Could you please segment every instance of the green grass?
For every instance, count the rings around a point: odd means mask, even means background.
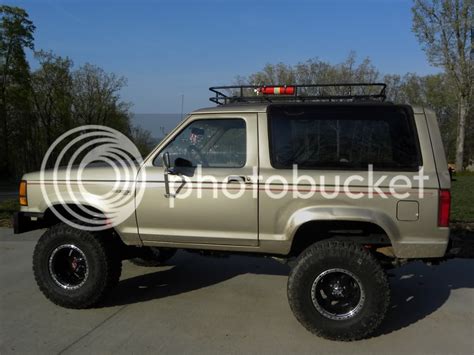
[[[455,181],[452,181],[452,199],[451,220],[454,222],[474,222],[474,175],[468,174],[457,174],[454,178]]]
[[[0,227],[10,227],[11,225],[11,219],[13,215],[13,213],[19,210],[19,206],[18,201],[17,199],[10,199],[12,200],[8,200],[0,202]]]

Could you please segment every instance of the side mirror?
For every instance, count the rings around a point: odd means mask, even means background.
[[[170,162],[170,157],[168,152],[165,152],[162,157],[163,161],[163,165],[167,171],[168,170],[169,170],[171,165]]]
[[[175,166],[177,167],[188,168],[192,167],[192,162],[186,159],[178,157],[175,161]]]

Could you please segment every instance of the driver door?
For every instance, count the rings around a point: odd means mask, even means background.
[[[161,144],[156,154],[144,164],[145,178],[139,184],[138,188],[143,187],[144,192],[140,203],[138,197],[136,211],[140,237],[146,243],[153,243],[165,245],[185,243],[248,246],[258,246],[258,222],[257,177],[253,175],[253,167],[257,167],[258,161],[257,130],[257,114],[252,113],[244,115],[226,114],[193,115],[174,134]],[[169,155],[173,174],[168,174],[170,195],[166,196],[165,181],[165,171],[162,158],[166,151]]]

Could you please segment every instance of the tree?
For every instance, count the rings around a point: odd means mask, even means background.
[[[409,73],[403,76],[397,75],[386,75],[383,80],[387,85],[387,100],[399,103],[403,103],[431,108],[436,113],[448,159],[455,157],[455,146],[456,134],[455,130],[457,121],[456,119],[457,105],[452,83],[447,75],[443,73],[433,75],[421,76],[413,73]]]
[[[457,99],[450,76],[444,73],[433,75],[422,76],[412,73],[401,75],[386,74],[382,77],[379,72],[368,58],[358,63],[355,53],[351,52],[344,62],[336,64],[325,62],[315,58],[294,65],[278,64],[268,64],[261,70],[247,77],[237,76],[236,84],[270,85],[275,84],[290,84],[294,83],[307,84],[339,83],[350,82],[376,82],[381,81],[387,83],[387,100],[397,103],[425,106],[433,109],[437,115],[445,147],[450,159],[455,158],[456,143]],[[466,153],[473,153],[474,136],[467,133],[466,138]],[[322,94],[345,94],[336,90],[328,91]],[[473,128],[474,124],[467,127],[471,133]],[[337,133],[339,127],[334,127]]]
[[[456,144],[456,167],[460,172],[464,166],[464,151],[466,132],[468,125],[467,119],[472,101],[474,77],[473,63],[470,59],[469,53],[471,44],[469,38],[472,25],[473,0],[415,0],[412,10],[413,14],[413,30],[427,55],[428,59],[433,65],[444,68],[456,89],[459,104],[458,113],[459,117]]]
[[[24,126],[28,117],[29,105],[28,94],[29,96],[29,66],[25,56],[25,48],[34,49],[34,39],[33,35],[35,27],[29,17],[25,10],[16,7],[4,6],[0,6],[0,102],[0,117],[2,146],[0,150],[0,175],[9,175],[11,172],[11,165],[12,157],[10,153],[10,142],[14,136],[11,131],[16,126]]]
[[[128,112],[130,105],[120,100],[119,92],[126,84],[126,79],[122,77],[118,77],[114,74],[105,72],[102,68],[89,64],[86,64],[73,72],[73,90],[72,95],[73,99],[72,110],[75,122],[79,124],[96,124],[109,126],[125,133],[130,133],[129,118]]]
[[[72,62],[69,58],[65,58],[55,55],[51,52],[40,51],[35,53],[35,57],[38,61],[40,65],[39,69],[31,74],[32,99],[39,129],[38,136],[45,139],[40,139],[46,148],[53,143],[54,139],[72,126],[71,118],[72,96],[72,90],[73,86],[71,69],[72,67]]]
[[[144,158],[151,152],[158,142],[152,137],[151,132],[142,128],[138,126],[132,126],[130,130],[130,138],[136,146],[139,151]]]
[[[295,84],[293,83],[304,84],[341,83],[354,82],[373,82],[378,79],[379,73],[368,58],[364,59],[361,63],[358,63],[355,52],[350,52],[348,56],[344,62],[334,65],[316,58],[310,59],[304,62],[300,62],[293,66],[282,63],[274,64],[266,64],[262,70],[253,74],[248,77],[237,77],[237,82],[258,85]]]

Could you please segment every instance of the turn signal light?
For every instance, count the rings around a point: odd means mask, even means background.
[[[28,205],[27,194],[27,181],[23,180],[21,182],[20,180],[19,191],[19,202],[20,206],[26,206]]]

